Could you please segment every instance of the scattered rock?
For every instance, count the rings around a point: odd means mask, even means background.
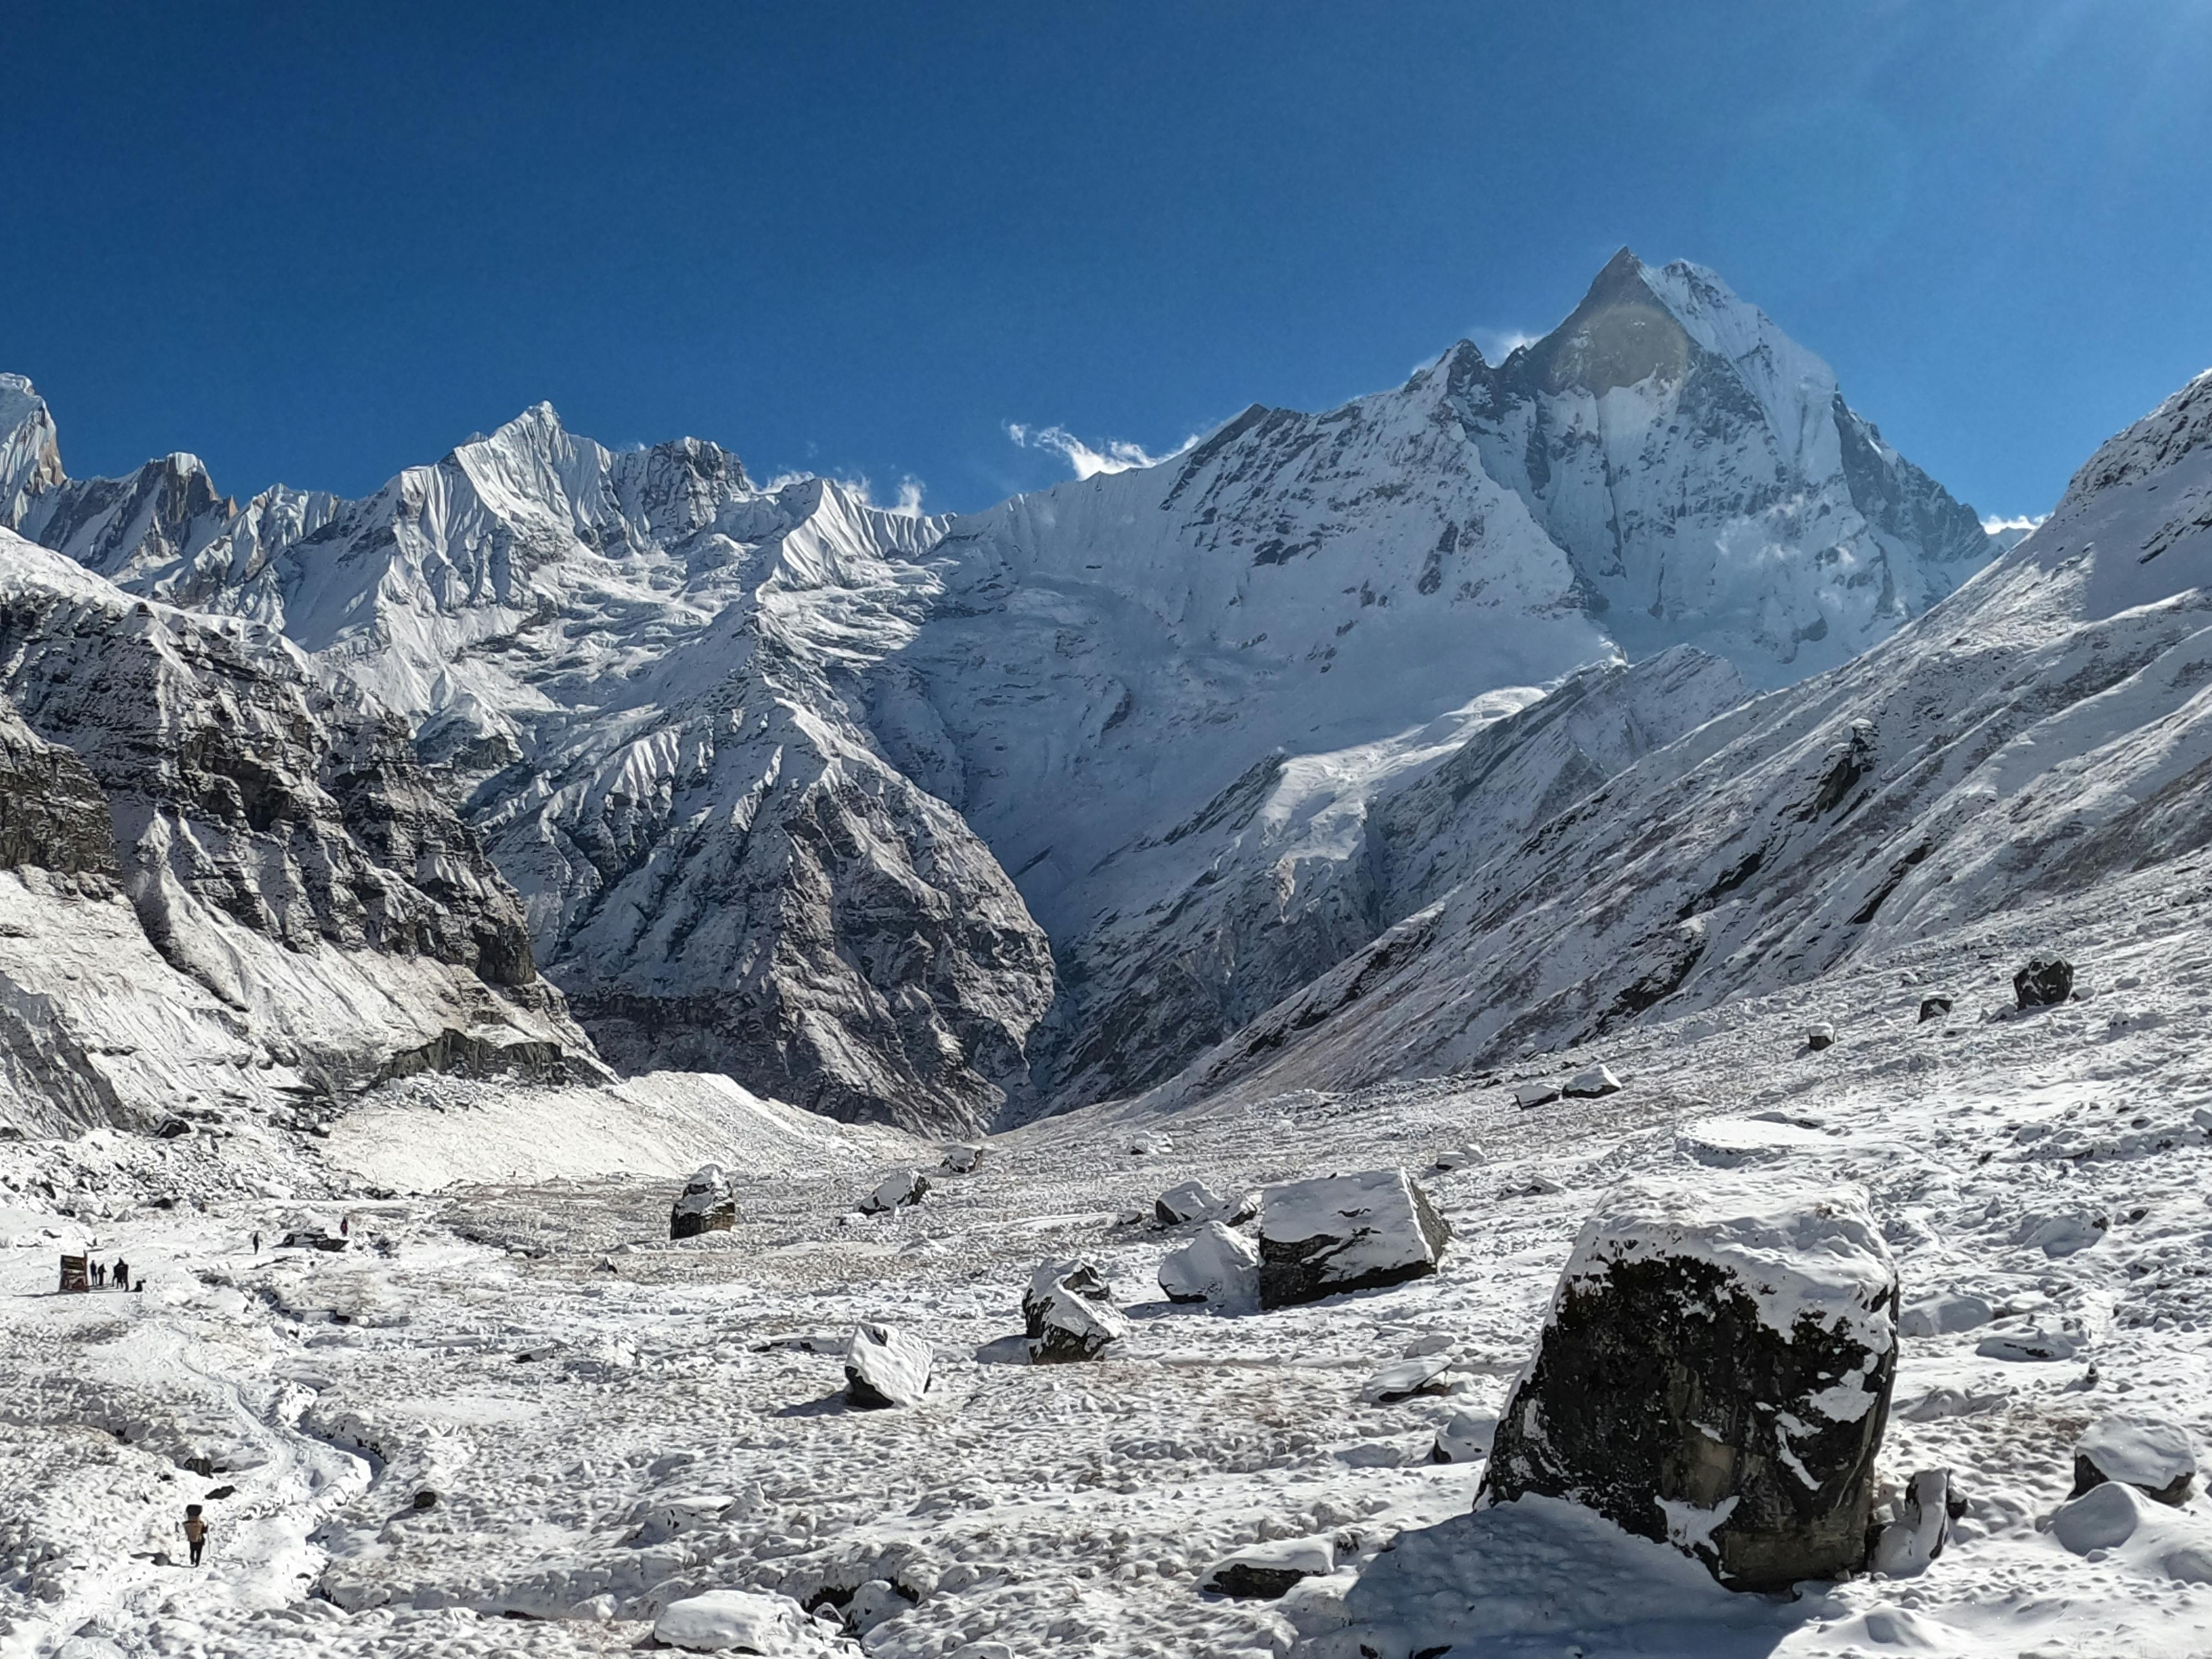
[[[713,1651],[762,1656],[777,1656],[826,1651],[820,1632],[797,1602],[787,1597],[724,1589],[672,1601],[659,1614],[653,1628],[653,1639],[664,1644],[696,1651]]]
[[[1155,1218],[1162,1226],[1222,1218],[1230,1208],[1229,1202],[1200,1180],[1192,1179],[1169,1189],[1155,1201]]]
[[[1456,1412],[1437,1429],[1430,1457],[1431,1463],[1467,1463],[1479,1462],[1489,1455],[1495,1429],[1495,1418],[1463,1409]]]
[[[733,1228],[736,1212],[735,1196],[728,1174],[720,1164],[710,1163],[702,1167],[690,1179],[672,1209],[669,1237],[673,1240],[696,1237],[708,1231],[728,1231]]]
[[[1464,1168],[1473,1167],[1484,1162],[1486,1156],[1480,1147],[1471,1143],[1438,1154],[1433,1166],[1437,1171],[1447,1173]]]
[[[1260,1253],[1251,1243],[1218,1221],[1208,1222],[1188,1243],[1167,1255],[1158,1271],[1158,1279],[1164,1293],[1174,1303],[1210,1303],[1233,1308],[1249,1308],[1259,1300]]]
[[[886,1579],[872,1579],[858,1586],[844,1609],[843,1624],[854,1635],[866,1636],[876,1627],[909,1611],[914,1604]]]
[[[1156,1156],[1165,1154],[1171,1149],[1171,1142],[1166,1135],[1155,1132],[1143,1132],[1132,1136],[1125,1146],[1127,1155],[1134,1157]]]
[[[895,1327],[864,1322],[855,1328],[848,1346],[845,1358],[848,1403],[859,1410],[920,1406],[929,1388],[934,1353],[928,1344]]]
[[[1979,1340],[1975,1352],[1983,1357],[2023,1362],[2056,1362],[2073,1359],[2088,1346],[2085,1333],[2061,1326],[2057,1328],[2032,1327],[1996,1333]]]
[[[1264,1542],[1236,1551],[1211,1567],[1201,1579],[1201,1589],[1225,1596],[1271,1599],[1281,1596],[1305,1577],[1329,1575],[1335,1569],[1334,1540],[1328,1538],[1302,1538]]]
[[[1561,1091],[1557,1084],[1540,1080],[1516,1085],[1512,1091],[1516,1106],[1524,1110],[1555,1102],[1561,1097]]]
[[[2177,1506],[2187,1501],[2197,1469],[2195,1449],[2186,1431],[2170,1420],[2140,1413],[2118,1413],[2105,1417],[2081,1437],[2075,1448],[2073,1497],[2079,1498],[2102,1483],[2117,1482],[2135,1487],[2161,1504]]]
[[[1435,1272],[1451,1234],[1426,1195],[1402,1168],[1279,1184],[1263,1190],[1260,1230],[1259,1297],[1262,1308],[1277,1309],[1354,1290],[1385,1286]]]
[[[1031,1364],[1073,1363],[1096,1359],[1111,1344],[1128,1336],[1131,1324],[1113,1304],[1109,1286],[1094,1265],[1083,1261],[1047,1261],[1035,1270],[1022,1302]]]
[[[1895,1363],[1896,1268],[1863,1191],[1854,1187],[1785,1183],[1702,1171],[1693,1179],[1640,1178],[1615,1187],[1583,1228],[1561,1278],[1535,1358],[1500,1417],[1480,1502],[1497,1504],[1534,1492],[1580,1504],[1635,1534],[1675,1545],[1733,1589],[1778,1589],[1802,1578],[1835,1578],[1863,1565]]]
[[[276,1249],[309,1249],[334,1253],[348,1249],[348,1238],[306,1231],[292,1231],[285,1233],[276,1244]]]
[[[1953,1010],[1953,1000],[1944,996],[1932,996],[1923,999],[1919,1007],[1918,1023],[1924,1023],[1948,1016]]]
[[[941,1166],[945,1171],[955,1174],[971,1174],[984,1158],[984,1147],[970,1144],[952,1144],[946,1146],[942,1156]]]
[[[866,1213],[883,1213],[900,1207],[918,1205],[931,1189],[930,1181],[920,1170],[910,1167],[898,1170],[885,1177],[860,1207]]]
[[[172,1116],[164,1120],[155,1130],[155,1138],[162,1139],[172,1139],[188,1135],[192,1132],[192,1125],[184,1119]]]
[[[1836,1032],[1832,1023],[1823,1022],[1814,1024],[1808,1029],[1806,1035],[1806,1046],[1811,1049],[1818,1052],[1833,1045],[1836,1040]]]
[[[1950,1522],[1964,1512],[1964,1501],[1953,1492],[1948,1469],[1917,1471],[1911,1479],[1895,1518],[1880,1528],[1869,1552],[1869,1569],[1894,1577],[1917,1575],[1941,1554],[1948,1539]]]
[[[416,1491],[410,1501],[410,1507],[416,1511],[425,1511],[436,1508],[441,1498],[435,1490],[426,1487]]]
[[[1449,1353],[1434,1353],[1398,1360],[1379,1369],[1362,1389],[1362,1398],[1370,1403],[1389,1404],[1422,1395],[1442,1394],[1448,1390],[1452,1359]]]
[[[1987,1324],[1995,1315],[1990,1304],[1981,1297],[1954,1292],[1940,1292],[1923,1297],[1902,1310],[1898,1322],[1899,1334],[1910,1338],[1926,1338],[1966,1331]]]
[[[2014,981],[2017,1007],[2022,1010],[2064,1003],[2072,994],[2075,978],[2074,967],[2061,958],[2033,958],[2014,975]]]
[[[1598,1064],[1577,1073],[1565,1084],[1563,1091],[1567,1097],[1579,1098],[1599,1097],[1620,1091],[1624,1085],[1607,1065]]]

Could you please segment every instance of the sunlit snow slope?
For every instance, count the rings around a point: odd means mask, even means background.
[[[1207,1055],[1171,1087],[1178,1094],[1360,1081],[1502,1059],[1591,1039],[1646,1012],[1674,1015],[1808,978],[1845,961],[2185,854],[2212,841],[2212,375],[2203,376],[2098,451],[2045,525],[1948,600],[1849,665],[1739,708],[1645,758]]]

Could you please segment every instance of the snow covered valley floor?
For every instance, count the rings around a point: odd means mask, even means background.
[[[2212,866],[2192,860],[1722,1010],[1483,1077],[1404,1081],[1352,1096],[1218,1101],[1162,1118],[1109,1105],[998,1138],[972,1176],[940,1175],[920,1206],[868,1218],[853,1206],[894,1164],[935,1164],[937,1148],[719,1101],[684,1106],[666,1082],[617,1097],[416,1080],[319,1134],[1,1143],[0,1655],[576,1655],[640,1648],[666,1601],[719,1587],[851,1601],[868,1655],[1582,1655],[2203,1656],[2212,1644],[2211,1505],[2201,1495],[2079,1555],[2047,1528],[2069,1490],[2074,1437],[2104,1411],[2144,1407],[2212,1437],[2212,1057],[2206,1050]],[[1951,1547],[1922,1577],[1806,1587],[1796,1600],[1727,1593],[1683,1558],[1543,1499],[1468,1516],[1480,1463],[1428,1461],[1439,1425],[1503,1403],[1582,1218],[1623,1174],[1703,1167],[1788,1170],[1866,1185],[1915,1304],[1939,1293],[1982,1297],[1988,1322],[1905,1341],[1882,1464],[1893,1476],[1947,1465],[1969,1503]],[[1160,1300],[1153,1272],[1188,1230],[1154,1227],[1151,1200],[1194,1175],[1227,1192],[1294,1176],[1401,1164],[1421,1176],[1455,1233],[1437,1276],[1292,1310],[1226,1316]],[[1064,1367],[992,1363],[1036,1261],[1083,1253],[1104,1265],[1135,1331],[1113,1358]],[[856,1320],[894,1322],[935,1345],[938,1383],[920,1410],[848,1411],[838,1352]],[[1339,1570],[1271,1602],[1205,1595],[1198,1576],[1241,1543],[1320,1534],[1337,1540]],[[736,1230],[671,1244],[666,1212],[689,1168],[716,1147],[739,1173]],[[1458,1380],[1449,1396],[1369,1405],[1363,1385],[1409,1348],[1449,1346]],[[53,1295],[58,1254],[88,1240],[149,1278],[143,1294]],[[1617,1096],[1518,1109],[1510,1085],[1599,1060],[1628,1084]],[[2079,968],[2079,1000],[2034,1014],[2011,1010],[2014,969],[2055,948]],[[207,1565],[173,1565],[184,1503],[204,1501],[215,1530]],[[351,1220],[345,1251],[274,1249],[287,1229],[336,1227]],[[584,1176],[597,1144],[633,1174]],[[1473,1144],[1483,1159],[1439,1173],[1437,1155]],[[1806,1048],[1812,1022],[1834,1022],[1835,1047]],[[1932,995],[1954,1000],[1949,1018],[1917,1021]]]

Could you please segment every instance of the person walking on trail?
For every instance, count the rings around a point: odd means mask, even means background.
[[[128,1263],[118,1256],[112,1271],[114,1285],[120,1290],[126,1291],[130,1290],[130,1281]]]
[[[198,1504],[187,1504],[182,1528],[189,1548],[190,1562],[194,1567],[201,1565],[203,1553],[210,1531],[208,1524],[203,1517],[203,1506]]]
[[[95,1289],[103,1287],[105,1277],[105,1267],[96,1261],[89,1264],[89,1275],[92,1285]]]
[[[343,1216],[341,1221],[341,1236],[349,1237],[350,1225],[350,1216]]]
[[[253,1253],[257,1255],[261,1252],[262,1235],[258,1230],[254,1230],[251,1236],[251,1239]]]

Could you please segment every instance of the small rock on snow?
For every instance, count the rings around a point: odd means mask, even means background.
[[[1334,1570],[1334,1540],[1325,1538],[1304,1538],[1263,1542],[1235,1552],[1210,1568],[1201,1581],[1201,1589],[1218,1595],[1237,1597],[1273,1599],[1282,1595],[1305,1577],[1327,1575]]]
[[[1951,998],[1943,996],[1932,996],[1923,1000],[1919,1006],[1918,1019],[1921,1024],[1946,1016],[1952,1012],[1953,1004]]]
[[[1522,1109],[1528,1109],[1554,1102],[1561,1097],[1560,1087],[1555,1083],[1536,1081],[1516,1085],[1512,1091],[1516,1104]]]
[[[1233,1308],[1249,1308],[1257,1301],[1260,1257],[1255,1246],[1218,1221],[1208,1222],[1189,1243],[1166,1255],[1158,1272],[1158,1281],[1169,1300],[1179,1303],[1206,1303]]]
[[[1219,1217],[1229,1208],[1228,1202],[1200,1180],[1192,1179],[1172,1188],[1159,1196],[1155,1204],[1155,1218],[1164,1227]]]
[[[895,1172],[884,1179],[860,1207],[865,1212],[879,1213],[900,1207],[919,1204],[930,1190],[930,1182],[919,1169],[907,1168]]]
[[[1430,1459],[1432,1463],[1468,1463],[1480,1461],[1489,1454],[1495,1427],[1495,1419],[1489,1415],[1461,1409],[1437,1429]]]
[[[2105,1482],[2118,1482],[2135,1487],[2161,1504],[2179,1506],[2187,1499],[2197,1467],[2194,1448],[2186,1430],[2171,1420],[2140,1413],[2116,1413],[2101,1419],[2081,1436],[2075,1446],[2075,1497],[2080,1497]]]
[[[1963,1511],[1963,1502],[1954,1498],[1947,1469],[1917,1471],[1910,1480],[1897,1516],[1880,1530],[1869,1555],[1869,1568],[1893,1577],[1917,1575],[1941,1554],[1948,1539],[1950,1522]]]
[[[1990,1304],[1981,1297],[1954,1292],[1942,1292],[1923,1297],[1905,1307],[1899,1316],[1899,1334],[1910,1338],[1925,1338],[1965,1331],[1989,1323],[1994,1314]]]
[[[1602,1097],[1620,1091],[1623,1085],[1616,1075],[1605,1064],[1598,1064],[1576,1073],[1564,1086],[1564,1092],[1567,1097],[1582,1098]]]
[[[1832,1023],[1821,1022],[1808,1027],[1806,1035],[1806,1043],[1808,1048],[1815,1051],[1823,1050],[1836,1042],[1836,1031]]]
[[[895,1327],[866,1322],[856,1328],[848,1344],[845,1361],[848,1403],[859,1409],[875,1409],[921,1405],[929,1386],[933,1355],[930,1345]]]
[[[1363,1388],[1362,1398],[1372,1403],[1389,1404],[1419,1395],[1446,1392],[1446,1378],[1453,1362],[1449,1353],[1434,1353],[1392,1362],[1378,1370]]]
[[[763,1656],[824,1652],[819,1632],[797,1603],[787,1597],[738,1590],[717,1590],[671,1602],[661,1613],[653,1626],[653,1638],[665,1644],[697,1651],[719,1651]]]

